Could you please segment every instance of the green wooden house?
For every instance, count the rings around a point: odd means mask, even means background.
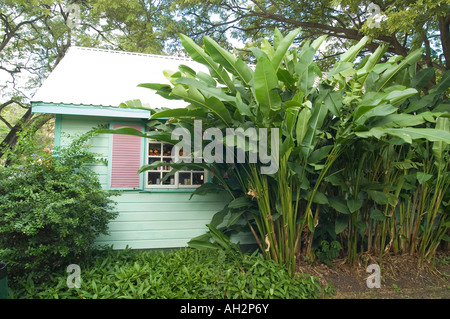
[[[208,176],[202,171],[187,171],[179,172],[162,184],[161,179],[170,169],[169,165],[158,170],[137,174],[138,168],[155,160],[166,160],[168,145],[154,140],[146,140],[140,137],[121,135],[101,134],[94,137],[90,142],[93,152],[101,154],[108,164],[95,166],[94,171],[98,173],[104,189],[122,190],[121,195],[115,198],[119,215],[109,226],[110,235],[99,238],[97,243],[111,245],[116,249],[122,249],[128,246],[134,249],[165,248],[184,247],[191,238],[204,234],[214,213],[222,209],[228,199],[218,195],[194,196],[190,199],[192,192],[207,180]],[[143,104],[156,109],[163,107],[182,107],[179,101],[167,100],[147,89],[136,86],[141,83],[168,83],[162,71],[169,70],[176,71],[181,63],[194,69],[206,71],[204,67],[189,59],[183,58],[133,53],[77,47],[71,47],[63,59],[44,82],[31,101],[32,112],[55,114],[54,146],[67,145],[72,134],[86,132],[101,124],[113,128],[129,126],[145,131],[145,122],[150,116],[150,112],[145,110],[118,108],[120,103],[139,98]],[[241,243],[251,242],[250,238],[238,238]]]

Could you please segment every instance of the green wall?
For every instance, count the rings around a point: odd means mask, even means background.
[[[120,215],[114,220],[109,223],[110,235],[98,237],[98,243],[112,245],[116,249],[122,249],[127,246],[134,249],[185,247],[191,238],[204,234],[207,229],[206,224],[210,222],[213,215],[222,208],[228,200],[222,196],[215,195],[199,196],[194,196],[189,200],[191,193],[187,192],[161,191],[155,192],[131,190],[126,190],[119,196],[113,198],[117,203],[117,209]],[[55,142],[66,146],[69,139],[68,135],[85,132],[98,125],[121,122],[118,118],[66,115],[58,115],[56,121]],[[104,159],[108,159],[110,139],[110,135],[104,134],[94,137],[91,141],[91,152],[100,153]],[[91,168],[97,173],[103,186],[108,189],[108,166],[98,165]],[[248,235],[242,235],[233,239],[242,243],[253,243],[252,237]],[[140,120],[127,119],[123,122],[140,122]]]

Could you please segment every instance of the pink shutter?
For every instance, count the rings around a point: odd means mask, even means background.
[[[137,172],[141,166],[142,150],[142,138],[137,136],[114,134],[112,136],[111,176],[111,187],[116,188],[139,188],[141,179],[139,174]],[[113,125],[113,129],[121,127],[130,127],[142,131],[142,125]]]

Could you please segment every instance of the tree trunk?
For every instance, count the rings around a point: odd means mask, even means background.
[[[449,14],[445,17],[443,17],[439,19],[439,23],[440,35],[443,51],[443,52],[445,59],[445,66],[448,71],[450,68],[450,33],[449,29],[450,25],[450,14]]]

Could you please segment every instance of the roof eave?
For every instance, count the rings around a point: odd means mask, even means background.
[[[139,109],[118,107],[106,106],[87,105],[41,102],[31,101],[32,113],[64,114],[67,115],[77,115],[92,116],[109,117],[132,118],[146,119],[150,118],[151,114],[150,110]]]

